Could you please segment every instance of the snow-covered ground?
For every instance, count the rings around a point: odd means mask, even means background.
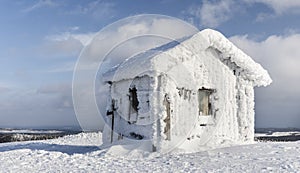
[[[111,155],[111,149],[100,149],[101,141],[101,133],[81,133],[76,135],[65,136],[57,139],[38,141],[7,143],[0,144],[0,172],[300,172],[300,141],[294,142],[262,142],[254,144],[224,148],[194,153],[173,153],[167,154],[149,153],[135,150],[128,153],[124,156]]]

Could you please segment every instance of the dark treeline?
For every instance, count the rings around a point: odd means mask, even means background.
[[[281,142],[296,141],[300,140],[300,129],[296,128],[260,128],[255,130],[255,133],[263,133],[267,135],[263,136],[259,136],[255,137],[255,140],[258,141],[268,141]],[[277,132],[287,132],[289,132],[285,134],[283,133],[282,136],[276,136],[273,134]]]
[[[60,133],[24,133],[0,133],[0,143],[11,142],[24,141],[37,140],[41,140],[52,139],[65,136],[66,135],[76,134],[80,132],[62,132]]]
[[[266,141],[281,142],[296,141],[300,140],[300,135],[291,135],[287,136],[263,136],[255,137],[255,140],[258,141]]]

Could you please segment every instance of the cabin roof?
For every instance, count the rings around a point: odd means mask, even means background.
[[[184,38],[178,41],[173,41],[159,47],[145,51],[145,52],[138,54],[131,58],[124,61],[123,63],[116,66],[107,72],[103,76],[105,81],[119,81],[125,79],[131,79],[137,76],[142,76],[146,74],[152,76],[154,76],[159,71],[161,72],[181,61],[176,61],[176,59],[166,60],[165,57],[161,63],[157,62],[157,60],[161,61],[163,59],[159,59],[160,55],[161,55],[167,52],[171,49],[178,49],[179,53],[183,53],[190,54],[190,56],[194,56],[194,52],[204,51],[209,48],[216,49],[220,54],[220,59],[227,60],[233,63],[238,67],[241,68],[243,73],[242,76],[246,79],[253,82],[254,86],[265,86],[269,85],[272,81],[267,71],[259,64],[254,61],[251,57],[247,55],[227,39],[224,35],[217,31],[210,29],[206,29],[197,33],[193,36]]]

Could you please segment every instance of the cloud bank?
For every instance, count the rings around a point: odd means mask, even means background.
[[[248,12],[248,8],[255,4],[260,4],[264,5],[269,8],[273,11],[273,13],[262,11],[258,12],[256,17],[256,21],[262,21],[268,18],[275,18],[284,15],[294,13],[300,13],[300,1],[290,0],[244,0],[240,1],[236,0],[214,0],[210,1],[208,0],[204,0],[201,5],[192,6],[185,11],[183,11],[183,15],[192,16],[186,20],[194,24],[198,24],[203,27],[210,27],[215,28],[226,22],[232,18],[240,13]],[[198,19],[200,21],[194,21]]]
[[[247,3],[260,3],[264,4],[270,8],[274,10],[274,11],[277,15],[281,15],[285,13],[289,13],[300,12],[300,1],[292,0],[243,0]]]
[[[201,9],[200,7],[198,14],[202,23],[202,25],[211,27],[215,27],[226,21],[230,18],[232,17],[232,13],[233,13],[235,9],[231,7],[234,6],[234,1],[230,0],[226,0],[217,2],[208,1],[207,0],[203,1],[203,3]]]

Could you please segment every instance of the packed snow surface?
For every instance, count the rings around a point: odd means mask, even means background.
[[[115,155],[111,153],[119,153],[126,151],[126,146],[119,145],[109,148],[98,148],[101,144],[101,133],[79,133],[81,134],[67,136],[57,139],[41,141],[21,142],[0,144],[0,172],[161,172],[242,172],[300,172],[300,141],[296,142],[262,142],[254,144],[237,146],[217,149],[193,153],[171,153],[167,154],[149,153],[136,149],[122,155]]]

